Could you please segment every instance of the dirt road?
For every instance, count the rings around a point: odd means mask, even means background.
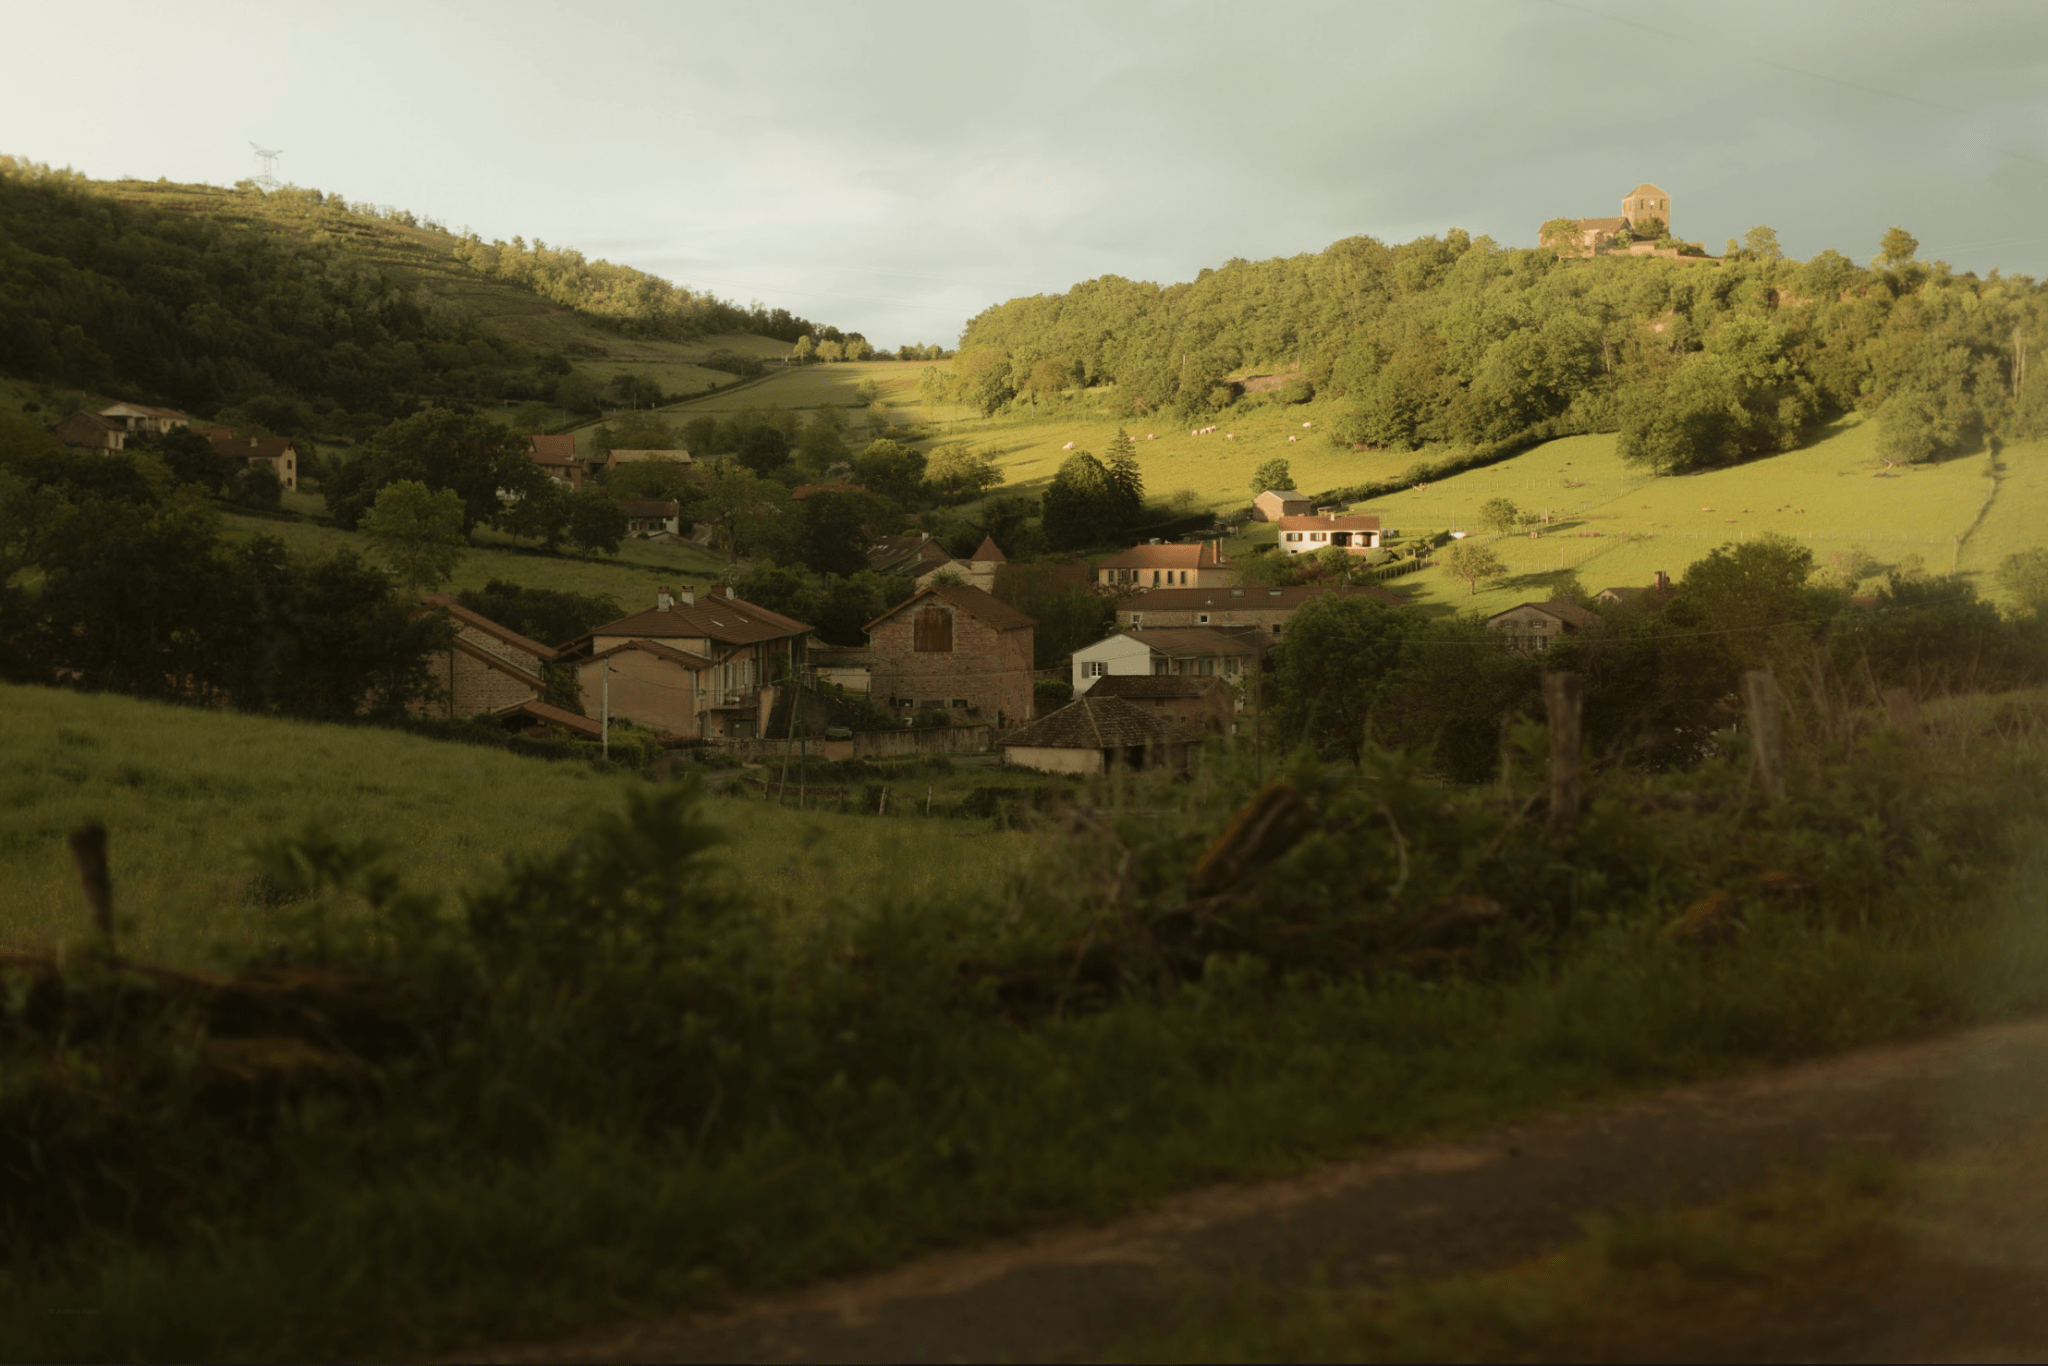
[[[1135,1329],[1169,1324],[1202,1307],[1219,1288],[1249,1281],[1281,1286],[1319,1277],[1331,1286],[1366,1285],[1512,1263],[1573,1239],[1584,1215],[1702,1203],[1759,1183],[1780,1169],[1864,1151],[1915,1158],[1960,1151],[2048,1125],[2048,1021],[2028,1021],[1701,1084],[1490,1132],[1471,1141],[1406,1148],[1279,1182],[1198,1190],[1106,1227],[1057,1230],[746,1304],[729,1313],[632,1324],[567,1340],[463,1355],[491,1361],[908,1361],[1077,1359],[1096,1355]],[[1931,1319],[1901,1319],[1892,1330],[1926,1329],[1894,1343],[1905,1356],[2020,1355],[2048,1323],[2047,1276],[2005,1268],[2017,1281],[1987,1301],[1931,1290],[1919,1297]],[[1841,1358],[1883,1341],[1882,1308],[1911,1309],[1917,1289],[1880,1277],[1845,1288],[1839,1302],[1816,1305],[1813,1323],[1777,1325],[1769,1342],[1725,1338],[1712,1356]],[[1969,1314],[1975,1338],[1941,1316]]]

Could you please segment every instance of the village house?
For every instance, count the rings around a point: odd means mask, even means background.
[[[630,639],[576,662],[579,691],[586,711],[617,724],[634,724],[689,740],[725,733],[717,723],[734,719],[728,715],[717,715],[724,696],[715,694],[717,664],[712,659],[651,639]]]
[[[906,714],[937,707],[951,712],[956,722],[980,722],[1002,727],[1018,724],[1033,715],[1033,673],[1036,619],[972,586],[931,584],[865,625],[873,658],[870,696]]]
[[[1306,515],[1313,511],[1311,499],[1295,490],[1269,490],[1260,493],[1252,502],[1252,519],[1259,521],[1277,521],[1284,516]]]
[[[116,452],[124,450],[129,428],[124,423],[93,413],[77,412],[57,423],[53,431],[66,447],[77,451]]]
[[[576,452],[574,433],[560,434],[535,434],[529,437],[527,451],[529,458],[551,478],[567,485],[572,489],[580,489],[583,481],[583,465]]]
[[[1523,603],[1487,619],[1488,628],[1505,634],[1509,648],[1524,653],[1541,653],[1551,648],[1552,642],[1568,635],[1594,632],[1603,624],[1598,614],[1573,602],[1561,601]]]
[[[1313,553],[1328,547],[1343,548],[1356,556],[1381,548],[1382,539],[1381,516],[1375,513],[1344,513],[1332,510],[1312,515],[1289,515],[1278,518],[1280,551],[1289,555]]]
[[[561,647],[562,653],[575,658],[584,712],[600,708],[609,650],[634,642],[649,642],[693,659],[685,661],[654,651],[633,652],[672,666],[659,681],[687,693],[687,713],[664,711],[632,719],[687,738],[758,738],[773,704],[778,680],[803,676],[807,638],[813,627],[737,597],[729,585],[717,584],[702,598],[687,584],[678,592],[660,589],[653,607],[592,629]],[[654,678],[637,658],[630,666]],[[693,675],[686,685],[680,675]]]
[[[638,536],[665,534],[675,536],[680,534],[680,504],[673,500],[625,500],[620,504],[628,519],[628,534]]]
[[[192,421],[189,415],[173,409],[121,402],[99,410],[99,416],[122,425],[130,435],[161,435],[189,426]]]
[[[1213,627],[1240,632],[1254,632],[1269,640],[1280,636],[1289,617],[1305,603],[1324,596],[1361,596],[1394,608],[1404,604],[1404,598],[1382,587],[1318,584],[1284,587],[1235,586],[1221,589],[1155,589],[1119,601],[1114,618],[1119,628],[1148,631],[1157,628]]]
[[[1100,588],[1116,593],[1129,593],[1144,588],[1173,587],[1226,587],[1231,563],[1220,551],[1220,542],[1207,540],[1192,544],[1169,545],[1158,542],[1134,547],[1096,563],[1096,583]]]
[[[1146,769],[1164,767],[1185,769],[1192,742],[1157,716],[1121,697],[1080,698],[1005,737],[1001,743],[1005,763],[1052,773],[1103,774],[1115,768]]]
[[[1253,633],[1197,627],[1123,631],[1076,651],[1072,657],[1072,685],[1077,696],[1087,694],[1096,680],[1113,675],[1158,676],[1214,676],[1233,683],[1254,668],[1260,651],[1249,638]]]
[[[1229,732],[1239,706],[1227,679],[1213,675],[1156,675],[1112,674],[1094,680],[1087,694],[1089,698],[1119,697],[1165,721],[1176,733],[1191,737],[1210,732]]]
[[[954,558],[925,570],[916,579],[916,587],[926,587],[939,574],[953,574],[970,586],[994,595],[1000,569],[1008,560],[990,537],[985,536],[980,546],[965,560]]]
[[[421,594],[422,610],[436,612],[449,620],[453,633],[447,648],[429,657],[440,696],[435,702],[415,705],[416,714],[459,719],[483,713],[496,713],[525,702],[542,698],[547,690],[546,667],[558,657],[555,651],[461,605],[452,594]]]
[[[297,491],[299,458],[294,442],[289,437],[238,437],[227,428],[211,428],[201,432],[216,449],[225,455],[243,460],[250,465],[266,465],[275,473],[283,489],[288,492]]]
[[[1636,608],[1655,610],[1667,602],[1674,592],[1667,574],[1661,570],[1656,572],[1654,583],[1648,586],[1620,586],[1607,588],[1594,595],[1593,601],[1604,606]]]

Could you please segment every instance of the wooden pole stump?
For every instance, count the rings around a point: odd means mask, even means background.
[[[1767,671],[1753,670],[1743,674],[1742,690],[1749,717],[1756,776],[1766,801],[1775,802],[1784,799],[1785,789],[1780,698],[1774,679]]]
[[[109,952],[114,949],[114,927],[111,885],[107,855],[107,830],[99,822],[92,822],[72,832],[66,839],[79,872],[82,891],[91,913],[94,927]]]
[[[1551,757],[1549,778],[1550,828],[1556,832],[1568,831],[1576,825],[1582,800],[1582,745],[1581,738],[1582,684],[1575,674],[1558,672],[1544,675],[1543,688],[1551,739]]]

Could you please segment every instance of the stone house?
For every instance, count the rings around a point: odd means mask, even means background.
[[[906,714],[934,707],[951,711],[956,722],[980,722],[1002,727],[1018,724],[1033,715],[1035,619],[971,585],[929,585],[865,625],[873,661],[870,696]]]
[[[495,713],[524,702],[541,699],[547,690],[546,667],[557,658],[557,652],[461,605],[451,594],[421,594],[422,610],[436,612],[447,618],[454,632],[447,648],[433,657],[434,676],[443,696],[435,702],[415,706],[416,713],[458,719],[485,713]]]
[[[1575,603],[1564,601],[1547,601],[1521,604],[1487,619],[1487,627],[1505,634],[1509,648],[1525,653],[1540,653],[1548,650],[1552,642],[1567,635],[1593,632],[1603,624],[1598,614]]]
[[[965,560],[954,558],[925,570],[915,579],[916,587],[926,587],[936,575],[950,572],[959,577],[968,585],[994,595],[999,571],[1009,562],[997,545],[986,535],[980,546]]]
[[[1110,676],[1208,676],[1234,683],[1256,666],[1259,653],[1252,631],[1232,632],[1210,627],[1130,630],[1119,632],[1075,652],[1072,658],[1072,683],[1076,696],[1087,694],[1098,680]]]
[[[581,488],[583,481],[583,465],[576,451],[574,433],[558,434],[535,434],[529,437],[527,451],[529,458],[551,478],[568,485],[572,490]]]
[[[1672,236],[1670,196],[1648,182],[1640,184],[1623,197],[1620,216],[1573,219],[1573,235],[1562,241],[1550,236],[1541,236],[1540,245],[1557,247],[1579,256],[1589,257],[1619,252],[1632,255],[1653,255],[1675,259],[1679,254],[1675,248],[1656,248],[1655,239]],[[1625,227],[1633,236],[1653,239],[1618,247],[1615,240]]]
[[[1275,522],[1284,516],[1308,515],[1313,509],[1311,500],[1305,495],[1293,490],[1269,490],[1260,493],[1252,502],[1252,520]]]
[[[1406,602],[1400,595],[1380,587],[1317,584],[1281,588],[1236,586],[1220,589],[1152,589],[1117,603],[1116,624],[1123,629],[1148,631],[1158,628],[1213,627],[1239,633],[1254,633],[1269,641],[1280,636],[1289,617],[1305,603],[1324,596],[1363,596],[1395,608]]]
[[[1297,516],[1289,515],[1278,519],[1280,552],[1290,555],[1314,553],[1328,547],[1338,547],[1358,556],[1381,548],[1383,536],[1380,515],[1375,513],[1345,513],[1327,511],[1319,514]]]
[[[1096,679],[1087,694],[1091,698],[1115,697],[1123,699],[1165,721],[1175,732],[1191,737],[1210,732],[1228,732],[1232,727],[1238,707],[1232,688],[1224,678],[1213,675],[1151,675],[1114,674]]]
[[[602,702],[591,690],[592,678],[601,683],[605,671],[588,672],[586,664],[616,647],[637,641],[653,642],[701,661],[709,666],[690,682],[693,723],[663,727],[673,733],[694,738],[757,738],[773,705],[778,680],[801,677],[807,665],[805,651],[812,627],[737,597],[729,585],[718,584],[700,598],[688,584],[678,592],[660,589],[651,608],[594,628],[562,647],[563,653],[575,657],[584,712],[589,713]]]
[[[285,491],[297,491],[299,455],[292,440],[285,437],[236,436],[227,428],[211,428],[201,432],[217,450],[226,455],[244,460],[249,465],[268,465]]]
[[[173,409],[124,402],[114,404],[99,410],[99,416],[121,424],[128,433],[135,435],[162,435],[190,425],[192,421],[189,415]]]
[[[1185,769],[1191,742],[1157,716],[1121,697],[1082,697],[1007,736],[1001,743],[1005,763],[1054,773],[1101,774],[1116,768],[1145,769],[1166,766]]]
[[[79,451],[118,452],[124,450],[129,428],[124,423],[93,413],[77,412],[54,425],[54,432],[66,447]]]
[[[1144,588],[1171,587],[1222,587],[1228,584],[1230,560],[1221,553],[1219,541],[1210,540],[1192,544],[1169,545],[1157,542],[1131,548],[1098,562],[1095,567],[1097,587],[1115,593],[1129,593]]]

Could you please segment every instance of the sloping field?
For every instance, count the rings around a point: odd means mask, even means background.
[[[142,960],[189,966],[245,955],[283,937],[288,911],[264,905],[251,886],[238,848],[245,839],[313,827],[337,839],[384,842],[413,883],[448,893],[515,854],[547,852],[580,828],[589,813],[621,804],[622,786],[642,779],[600,775],[582,763],[539,759],[368,727],[324,725],[186,708],[117,697],[0,684],[0,886],[0,944],[21,948],[55,947],[83,931],[85,913],[63,836],[89,819],[108,826],[118,934],[125,951]],[[737,799],[710,807],[728,831],[727,864],[789,914],[821,915],[826,902],[876,890],[920,900],[994,876],[1023,836],[990,833],[982,822],[886,820],[791,810]]]
[[[1444,528],[1471,529],[1481,503],[1504,496],[1528,511],[1551,511],[1553,521],[1538,538],[1484,534],[1510,572],[1503,584],[1469,597],[1465,584],[1433,569],[1400,581],[1420,602],[1495,612],[1527,598],[1552,594],[1573,575],[1586,590],[1649,583],[1659,569],[1676,576],[1716,546],[1766,533],[1789,535],[1809,547],[1823,566],[1833,553],[1861,547],[1883,571],[1917,556],[1929,571],[1947,572],[1956,561],[1956,538],[1968,532],[1991,487],[1982,455],[1887,470],[1874,453],[1875,425],[1852,416],[1801,450],[1731,469],[1689,476],[1651,477],[1620,465],[1612,435],[1574,437],[1546,444],[1507,462],[1376,501],[1388,525],[1412,536]],[[1996,501],[2001,541],[2023,538],[2026,526],[2048,527],[2048,480],[2037,491],[2024,480],[2009,480]],[[2008,466],[2048,457],[2048,447],[2007,450]],[[1963,564],[1979,573],[1980,589],[1991,590],[1986,564]]]

